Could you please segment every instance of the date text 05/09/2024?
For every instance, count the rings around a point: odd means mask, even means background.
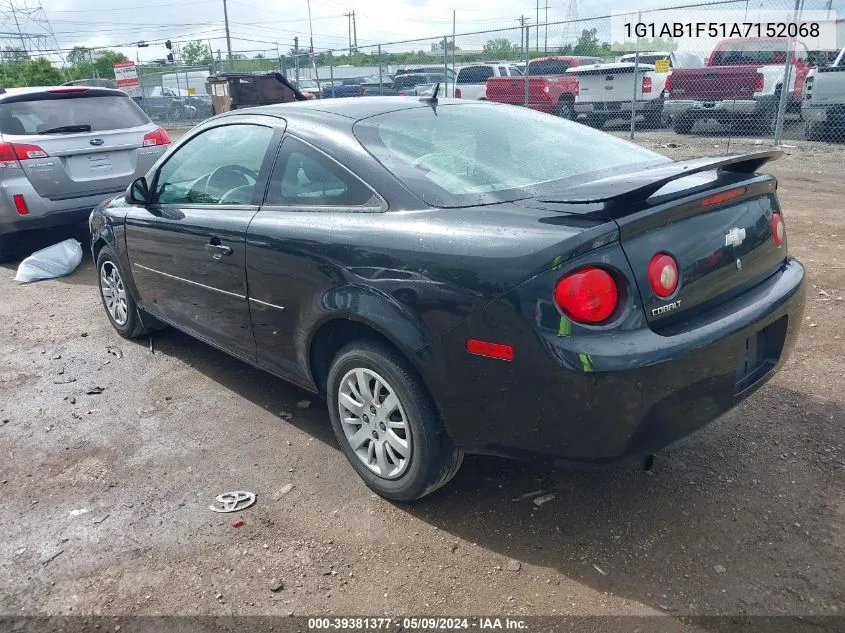
[[[414,617],[396,618],[382,617],[378,618],[351,617],[347,618],[308,618],[308,630],[315,630],[373,631],[394,629],[405,630],[433,631],[477,629],[482,630],[501,630],[528,631],[526,620],[507,617],[483,617],[479,618],[443,617]]]

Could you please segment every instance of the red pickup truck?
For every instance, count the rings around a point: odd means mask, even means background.
[[[526,105],[530,108],[570,119],[574,117],[573,103],[578,93],[578,80],[574,75],[566,75],[567,69],[587,64],[597,64],[602,62],[601,58],[574,56],[557,56],[532,59],[528,64],[524,77],[494,77],[487,80],[486,87],[486,100],[517,105]],[[528,85],[527,104],[526,101],[526,81]]]
[[[735,38],[719,42],[703,68],[674,69],[665,87],[666,97],[664,107],[671,117],[675,131],[682,134],[689,133],[698,119],[712,119],[724,124],[740,124],[752,131],[767,133],[773,130],[784,81],[784,72],[788,51],[786,38]],[[806,47],[798,41],[795,48],[788,86],[787,111],[800,111],[802,86],[810,68]]]

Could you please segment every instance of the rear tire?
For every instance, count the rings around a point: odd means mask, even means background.
[[[573,120],[575,117],[574,106],[571,100],[561,98],[558,103],[555,113],[558,117],[568,120]]]
[[[602,129],[605,122],[606,122],[604,118],[593,116],[595,115],[588,115],[585,121],[586,125],[598,129]]]
[[[695,118],[688,115],[678,115],[673,121],[673,130],[679,134],[690,134],[695,124]]]
[[[8,262],[13,260],[14,256],[12,245],[11,235],[5,234],[0,236],[0,263]]]
[[[128,339],[136,338],[150,332],[143,324],[134,299],[126,286],[126,276],[116,258],[111,252],[104,248],[99,254],[97,261],[97,271],[101,300],[110,322],[119,335]]]
[[[818,141],[825,140],[825,136],[827,136],[827,127],[825,123],[819,122],[811,122],[805,122],[804,133],[804,139],[812,141]]]
[[[369,488],[387,499],[403,502],[419,499],[446,484],[457,472],[462,462],[464,451],[454,446],[441,424],[435,406],[423,383],[407,360],[392,348],[380,342],[361,340],[346,345],[339,351],[330,368],[327,383],[328,406],[333,430],[343,453]]]

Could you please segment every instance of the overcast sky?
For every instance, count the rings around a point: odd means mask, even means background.
[[[134,60],[139,53],[141,61],[164,57],[166,53],[162,40],[185,41],[195,39],[209,40],[214,50],[226,50],[223,27],[223,0],[110,0],[41,0],[60,48],[67,49],[75,45],[104,46],[118,49]],[[547,1],[549,20],[566,20],[571,0],[311,0],[315,50],[342,49],[348,46],[348,22],[343,13],[355,9],[359,47],[378,43],[442,35],[452,32],[452,11],[456,12],[457,33],[514,27],[521,13],[534,21],[538,1],[542,23]],[[276,0],[227,0],[233,51],[246,52],[250,56],[261,50],[268,56],[275,55],[276,42],[283,53],[293,46],[293,36],[298,35],[300,48],[308,46],[308,7],[303,0],[280,2]],[[641,0],[637,4],[613,0],[582,0],[578,4],[578,18],[607,15],[612,10],[633,6],[652,8],[683,5],[685,0]],[[749,7],[791,9],[793,0],[748,0]],[[564,26],[549,27],[549,46],[556,46],[572,34]],[[457,39],[460,48],[480,47],[489,37],[478,35]],[[824,9],[827,5],[827,0],[805,0],[805,9]],[[845,0],[833,0],[833,7],[845,18]],[[36,31],[38,27],[22,18],[21,30]],[[150,47],[138,49],[132,43],[141,40],[150,41]],[[19,5],[37,6],[37,0],[14,0]],[[723,8],[744,9],[747,2],[741,1]],[[422,44],[403,48],[428,48]],[[515,30],[510,39],[519,41]],[[584,23],[583,28],[601,25]],[[2,30],[10,30],[8,22]]]

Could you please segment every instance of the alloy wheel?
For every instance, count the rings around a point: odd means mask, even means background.
[[[101,292],[104,304],[112,320],[119,326],[123,326],[127,323],[128,315],[127,299],[125,287],[120,273],[114,263],[110,261],[104,261],[101,267],[100,274],[100,282]]]
[[[380,477],[387,479],[395,479],[401,476],[408,468],[412,454],[412,438],[407,416],[394,388],[381,375],[367,368],[355,368],[346,373],[340,383],[338,394],[338,407],[341,424],[345,437],[356,456],[367,468]]]

